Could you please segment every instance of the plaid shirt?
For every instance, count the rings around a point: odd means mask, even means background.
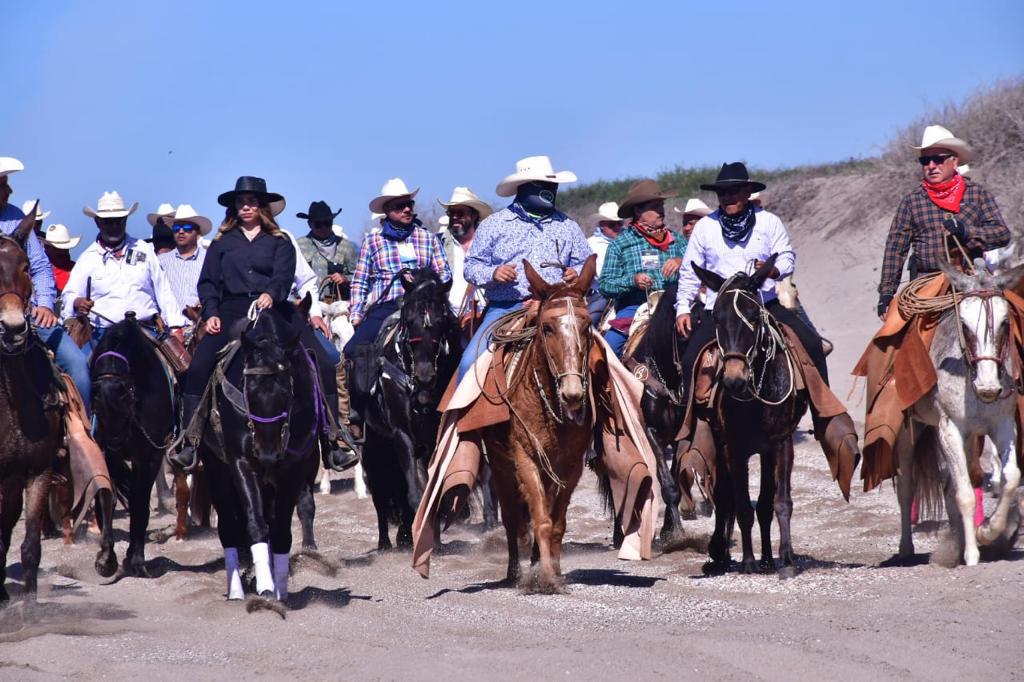
[[[946,255],[944,240],[949,233],[942,225],[945,211],[932,202],[923,187],[918,187],[901,201],[891,226],[884,250],[881,279],[878,289],[880,296],[894,295],[899,285],[908,251],[912,246],[914,260],[918,274],[938,271]],[[981,186],[965,178],[966,187],[957,218],[966,226],[967,242],[964,246],[969,251],[985,251],[1006,246],[1010,239],[1010,233],[991,194]]]
[[[652,290],[664,289],[666,282],[676,281],[677,275],[667,279],[662,275],[660,268],[668,260],[674,258],[682,258],[686,250],[687,240],[677,234],[673,234],[673,241],[666,251],[662,251],[649,244],[646,239],[632,227],[628,227],[608,245],[603,266],[598,283],[599,292],[607,298],[614,299],[618,308],[645,302],[647,293],[635,285],[634,278],[637,273],[645,273],[653,279]],[[656,258],[656,267],[651,263]],[[649,262],[645,267],[645,256]]]
[[[439,240],[434,234],[417,225],[403,244],[410,244],[415,261],[403,262],[398,243],[384,237],[378,232],[365,235],[351,284],[350,321],[355,324],[361,321],[369,304],[385,302],[400,298],[404,291],[402,284],[394,279],[395,275],[404,268],[432,267],[445,282],[451,279],[450,269]]]

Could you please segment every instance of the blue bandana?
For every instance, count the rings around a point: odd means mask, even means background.
[[[414,219],[407,227],[397,226],[392,223],[389,219],[385,219],[382,226],[382,236],[392,241],[400,242],[405,240],[411,235],[413,230],[420,222]]]

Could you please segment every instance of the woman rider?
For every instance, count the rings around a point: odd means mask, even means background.
[[[237,321],[246,317],[252,303],[260,310],[274,306],[287,317],[298,313],[288,299],[295,275],[296,253],[291,240],[279,229],[269,204],[283,200],[282,195],[267,192],[265,179],[243,176],[238,179],[234,190],[220,194],[218,201],[226,210],[226,217],[207,253],[197,286],[206,333],[199,344],[183,381],[183,424],[190,424],[215,367],[218,352],[231,340],[226,332]],[[337,395],[335,369],[308,325],[302,325],[301,343],[316,354],[324,393],[329,406],[337,412]],[[326,443],[323,449],[325,466],[338,470],[354,465],[359,457],[351,450],[340,448],[337,443]],[[187,470],[197,462],[196,444],[186,441],[182,448],[170,456],[171,462]]]

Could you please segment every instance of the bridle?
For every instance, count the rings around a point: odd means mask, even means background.
[[[135,407],[137,400],[136,390],[131,374],[132,369],[129,359],[123,354],[116,351],[110,350],[99,354],[92,362],[93,366],[105,357],[113,358],[124,364],[125,372],[108,371],[97,374],[93,379],[94,384],[106,380],[112,380],[118,382],[127,392],[129,400],[124,409],[128,410],[128,423],[136,428],[150,446],[158,450],[164,450],[174,440],[173,433],[169,434],[164,443],[159,443],[148,433],[143,425],[139,420]],[[127,435],[120,443],[110,440],[107,444],[109,448],[116,450],[121,448],[127,440]]]
[[[422,390],[429,390],[421,387],[413,369],[414,356],[417,345],[424,341],[423,335],[410,335],[408,326],[402,321],[396,334],[394,348],[402,369],[409,379],[407,386],[408,395],[413,395]],[[451,352],[449,339],[442,333],[438,338],[438,347],[437,352],[433,354],[432,361],[433,376],[437,379],[438,367],[442,357],[448,357]],[[429,329],[435,326],[435,322],[432,317],[429,308],[423,311],[422,320],[423,329]],[[428,280],[419,284],[406,295],[411,296],[432,286],[436,286],[436,282]],[[448,319],[450,312],[447,306],[447,301],[443,301],[442,319]],[[413,410],[418,406],[413,405]],[[429,304],[433,301],[425,301]]]
[[[968,340],[964,330],[963,322],[959,308],[960,303],[970,298],[980,298],[985,316],[987,333],[992,335],[993,341],[997,342],[992,298],[1004,298],[1002,291],[994,289],[973,290],[960,295],[953,287],[952,291],[953,301],[953,309],[955,314],[960,347],[969,372],[976,378],[978,370],[978,363],[985,360],[995,362],[997,366],[997,371],[1002,372],[1011,345],[1009,334],[997,348],[997,355],[982,355],[978,354],[976,342],[972,345]],[[1012,391],[1011,389],[999,398],[1006,398]]]
[[[550,416],[559,424],[564,423],[565,402],[562,392],[562,379],[572,376],[579,377],[582,384],[585,403],[589,391],[590,371],[588,360],[592,344],[591,334],[586,334],[587,339],[585,345],[581,336],[578,322],[575,315],[576,299],[567,295],[545,302],[544,309],[564,301],[567,310],[559,316],[559,319],[569,318],[568,326],[572,331],[571,337],[574,348],[568,349],[570,353],[576,351],[581,359],[582,371],[559,371],[542,338],[538,340],[550,375],[555,385],[555,405],[551,404],[536,369],[534,369],[534,379],[540,396]]]

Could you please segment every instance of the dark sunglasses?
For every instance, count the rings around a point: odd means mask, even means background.
[[[947,159],[952,158],[953,155],[949,154],[937,154],[935,155],[929,155],[921,156],[917,159],[923,168],[933,162],[937,165],[942,165]]]
[[[194,231],[198,228],[196,225],[188,223],[177,223],[173,225],[172,230],[175,233],[183,231],[189,233]]]
[[[398,212],[403,211],[408,208],[412,208],[416,202],[410,199],[409,200],[405,200],[391,203],[387,209],[390,212]]]
[[[473,218],[473,209],[457,208],[447,210],[448,216],[452,218],[462,217],[467,218]]]

